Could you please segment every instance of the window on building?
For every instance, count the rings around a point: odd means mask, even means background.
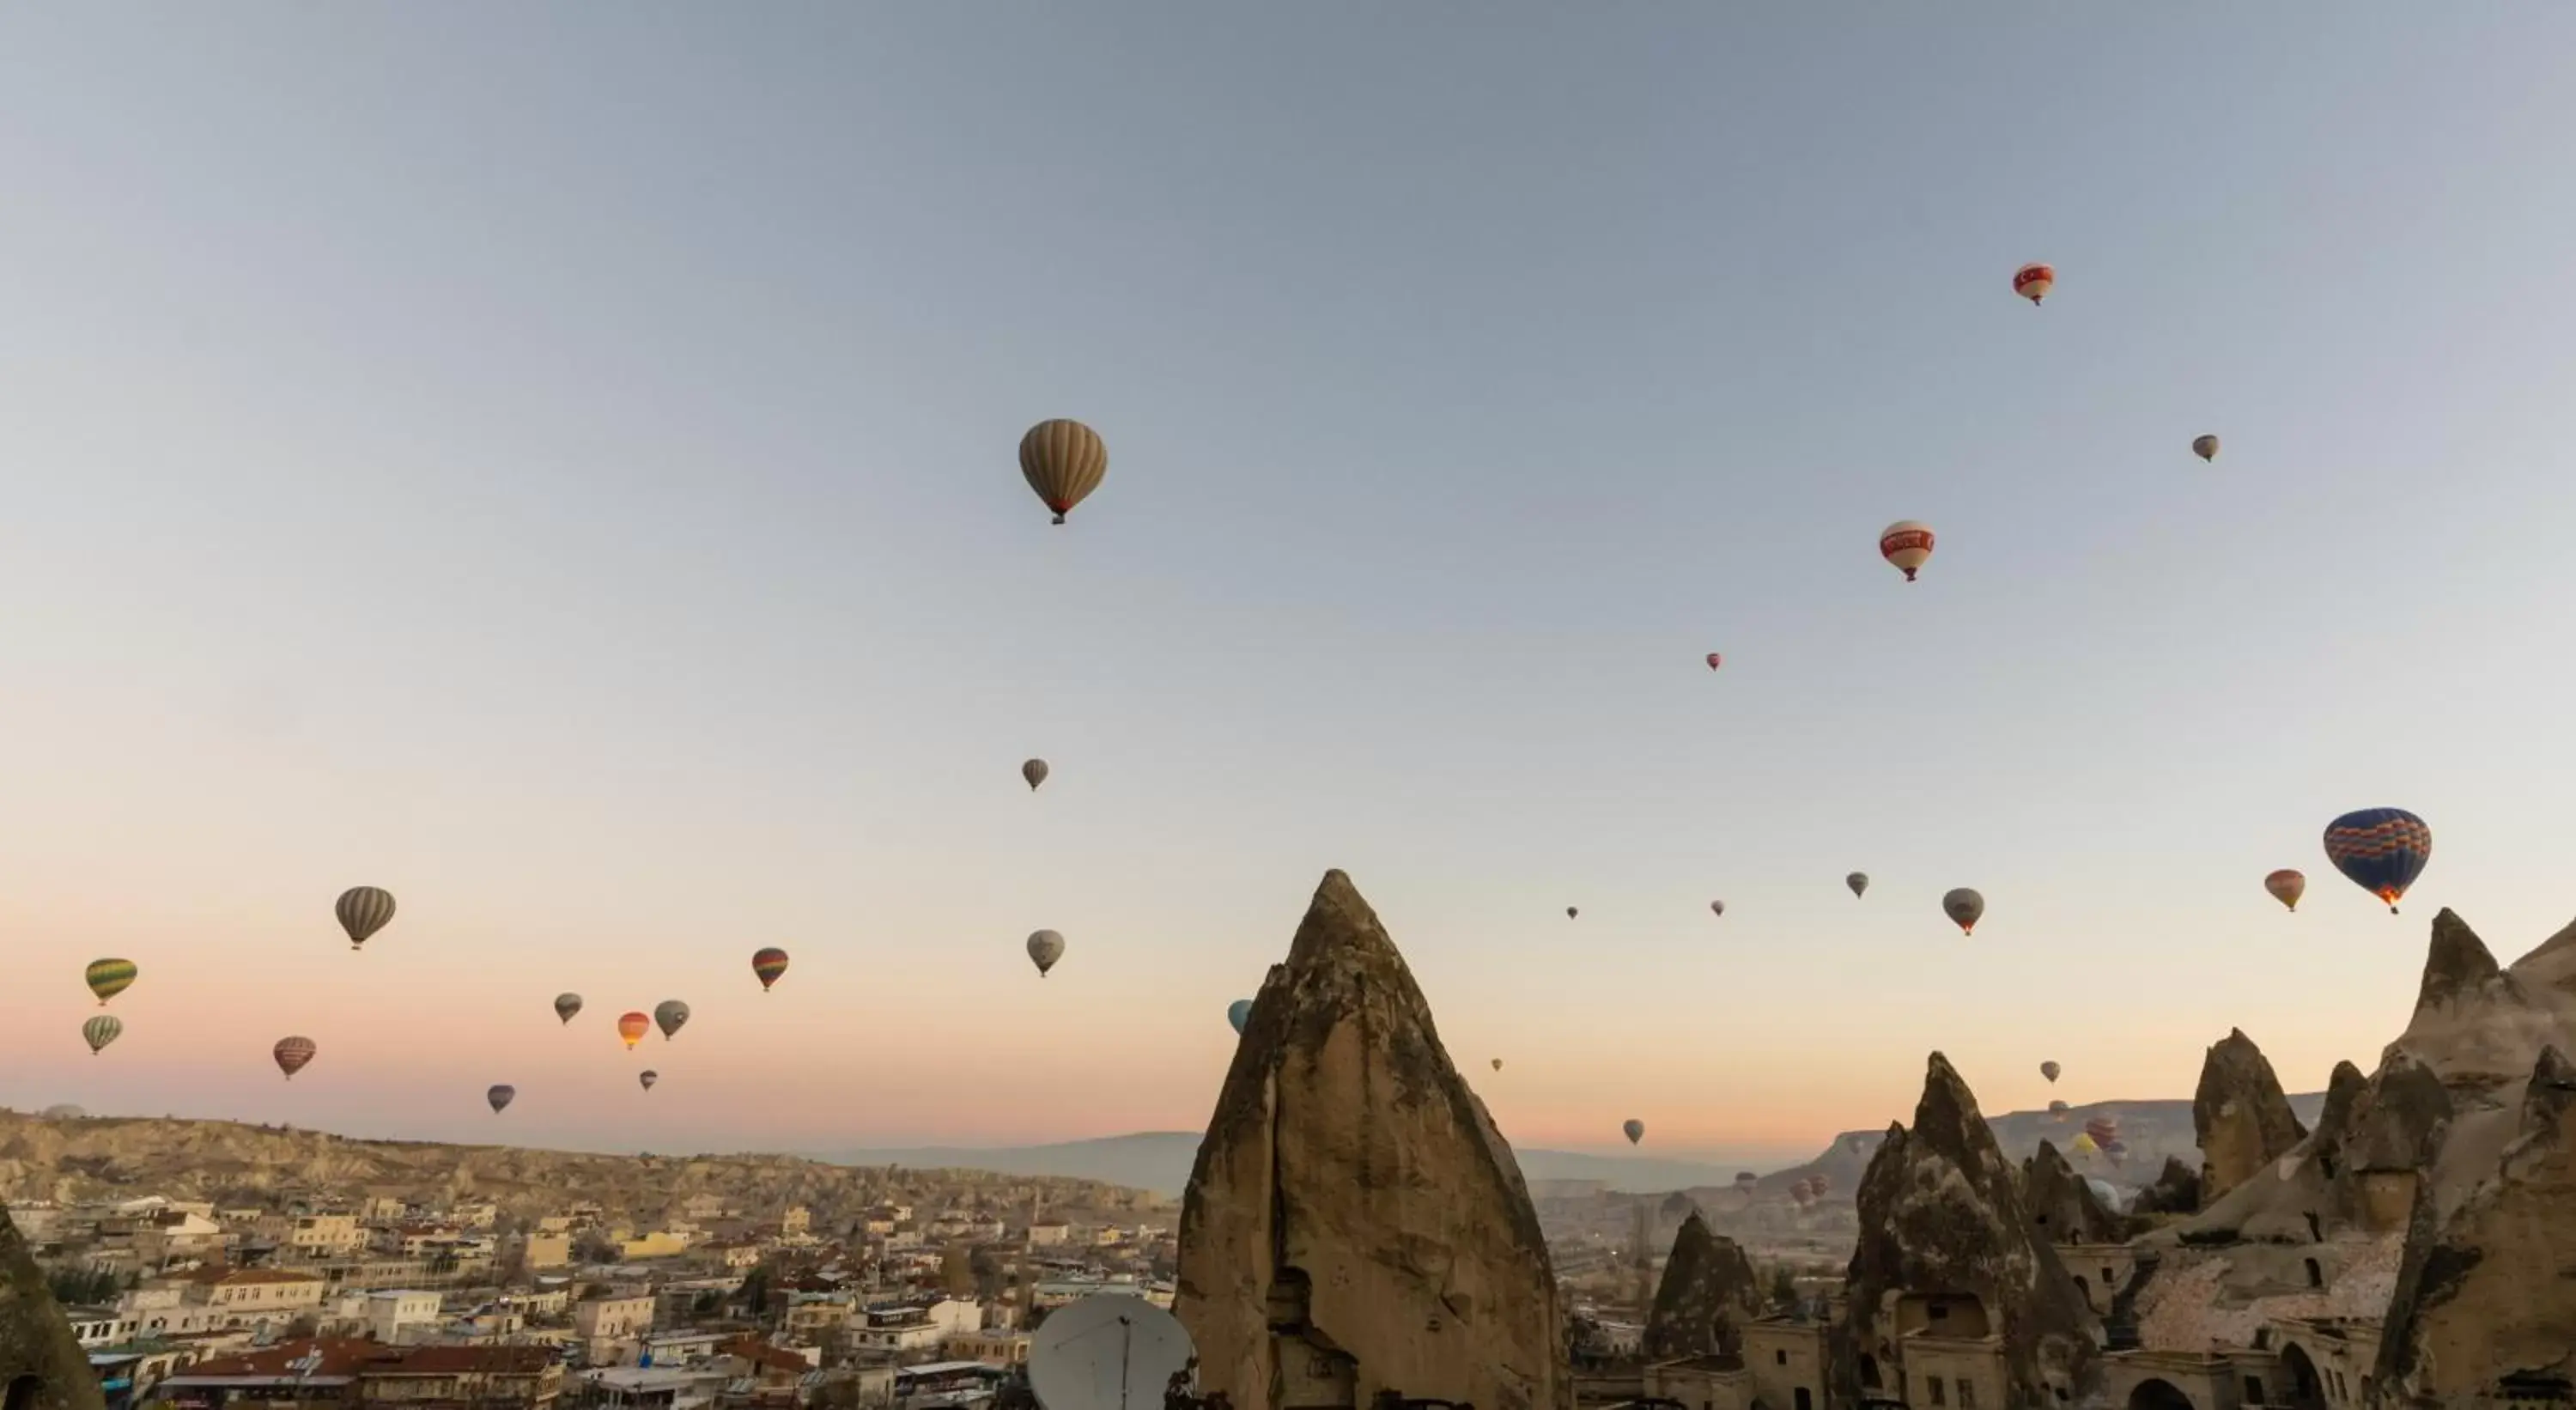
[[[1947,1405],[1946,1390],[1946,1382],[1936,1375],[1927,1377],[1927,1388],[1930,1404],[1934,1406],[1943,1406]]]
[[[2110,1267],[2106,1266],[2101,1269],[2101,1278],[2106,1288],[2116,1281],[2114,1270]]]
[[[1813,1410],[1813,1400],[1809,1388],[1801,1386],[1794,1389],[1794,1410]]]
[[[1976,1399],[1973,1382],[1965,1378],[1960,1378],[1957,1384],[1957,1402],[1960,1410],[1976,1410]]]
[[[2249,1375],[2244,1378],[2244,1399],[2248,1404],[2259,1405],[2264,1403],[2264,1387],[2260,1377]]]
[[[1784,1366],[1788,1364],[1788,1357],[1785,1349],[1775,1350],[1775,1363]]]
[[[1928,1314],[1930,1319],[1934,1321],[1946,1320],[1949,1309],[1945,1303],[1935,1302],[1930,1305]]]
[[[2322,1269],[2318,1259],[2308,1258],[2303,1261],[2309,1287],[2321,1289],[2324,1285]]]

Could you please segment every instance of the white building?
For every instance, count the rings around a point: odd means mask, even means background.
[[[440,1293],[414,1290],[385,1290],[366,1293],[366,1323],[370,1339],[389,1345],[412,1345],[432,1339],[441,1321],[442,1299]]]

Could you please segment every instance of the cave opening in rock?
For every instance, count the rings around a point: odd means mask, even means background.
[[[40,1386],[38,1381],[33,1375],[21,1375],[8,1381],[4,1395],[0,1395],[0,1410],[35,1410],[38,1403]]]
[[[2187,1394],[2169,1382],[2159,1378],[2152,1378],[2141,1382],[2133,1389],[2127,1400],[2128,1410],[2198,1410]]]

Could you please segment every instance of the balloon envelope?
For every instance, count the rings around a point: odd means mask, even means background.
[[[139,969],[133,961],[119,958],[102,958],[92,962],[85,968],[85,982],[103,1007],[111,999],[131,986],[139,975]]]
[[[507,1084],[496,1084],[487,1089],[487,1101],[495,1114],[499,1113],[515,1099],[515,1087]]]
[[[553,1008],[562,1023],[568,1024],[583,1008],[583,999],[578,993],[566,992],[557,996],[553,1003]]]
[[[788,969],[789,957],[785,950],[774,947],[765,947],[755,952],[752,958],[752,968],[766,993]]]
[[[2052,267],[2044,263],[2033,262],[2020,266],[2013,278],[2013,287],[2016,293],[2028,299],[2036,305],[2053,289],[2054,272]]]
[[[2047,1110],[2052,1117],[2063,1117],[2069,1110],[2069,1104],[2062,1100],[2052,1100],[2048,1105]]]
[[[373,886],[358,886],[344,891],[335,903],[335,913],[354,950],[389,923],[395,913],[395,900],[389,892]]]
[[[1566,908],[1566,915],[1570,918],[1576,918],[1579,914],[1578,908],[1571,906]]]
[[[668,1041],[690,1018],[690,1009],[686,1003],[674,999],[662,1001],[654,1011],[654,1021]]]
[[[1901,520],[1888,526],[1882,533],[1879,543],[1881,554],[1889,563],[1903,571],[1906,581],[1915,581],[1918,571],[1928,560],[1934,549],[1935,535],[1929,526],[1917,521]]]
[[[95,1055],[119,1037],[122,1031],[121,1021],[115,1017],[107,1015],[98,1015],[89,1019],[83,1024],[81,1032],[84,1040]]]
[[[1725,903],[1721,900],[1711,900],[1710,909],[1713,915],[1722,916],[1725,911]]]
[[[649,1016],[639,1011],[630,1011],[620,1016],[617,1026],[617,1030],[626,1047],[631,1051],[650,1028],[652,1022]]]
[[[2040,1070],[2044,1078],[2052,1084],[2057,1081],[2062,1071],[2061,1065],[2053,1060],[2044,1061],[2040,1066]]]
[[[273,1060],[284,1075],[289,1080],[312,1061],[318,1051],[312,1039],[300,1036],[290,1036],[281,1039],[272,1047]]]
[[[1234,1031],[1239,1035],[1243,1034],[1254,1003],[1247,999],[1239,999],[1230,1004],[1227,1011],[1227,1018]]]
[[[2206,462],[2213,461],[2219,449],[2219,438],[2214,435],[2204,434],[2195,438],[2192,444],[2193,451]]]
[[[1972,888],[1957,888],[1945,894],[1942,901],[1943,912],[1958,925],[1965,934],[1973,934],[1973,928],[1982,915],[1985,905],[1981,894]]]
[[[1645,1128],[1641,1120],[1629,1119],[1623,1123],[1622,1130],[1632,1145],[1638,1144],[1642,1138]]]
[[[1033,758],[1025,761],[1021,767],[1022,776],[1030,789],[1034,791],[1047,779],[1050,770],[1046,760]]]
[[[1091,428],[1070,419],[1052,419],[1040,422],[1025,433],[1018,452],[1025,480],[1054,514],[1053,523],[1063,524],[1067,513],[1097,488],[1106,475],[1106,446]]]
[[[1870,878],[1864,873],[1855,871],[1846,876],[1846,885],[1857,898],[1863,896],[1870,883]]]
[[[2369,808],[2341,815],[2327,826],[2323,846],[2330,860],[2349,879],[2388,904],[2394,914],[2397,902],[2419,877],[2429,860],[2432,841],[2428,825],[2419,816],[2400,808]]]
[[[1027,953],[1043,979],[1066,951],[1066,940],[1058,933],[1048,928],[1031,933],[1026,942]]]
[[[1493,1058],[1491,1062],[1492,1069],[1498,1072],[1503,1068],[1503,1060],[1499,1058]]]
[[[658,1072],[651,1070],[645,1070],[639,1074],[639,1085],[648,1092],[658,1081]]]
[[[1722,658],[1720,653],[1712,652],[1705,657],[1707,666],[1713,671],[1718,670],[1721,666]]]
[[[2266,891],[2288,909],[2295,912],[2297,903],[2303,897],[2306,881],[2303,873],[2294,869],[2280,869],[2267,874],[2264,883]]]

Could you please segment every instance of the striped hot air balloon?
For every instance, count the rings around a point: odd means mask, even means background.
[[[2349,879],[2388,904],[2392,914],[2397,913],[2397,902],[2419,877],[2429,860],[2432,842],[2428,825],[2419,816],[2400,808],[2372,808],[2350,812],[2335,819],[2324,831],[2324,848],[2329,859]]]
[[[756,952],[752,959],[752,966],[766,993],[788,969],[789,956],[782,948],[764,947]]]
[[[109,1015],[99,1015],[91,1018],[85,1022],[81,1030],[83,1038],[95,1056],[122,1034],[121,1020]]]
[[[1099,486],[1105,477],[1107,459],[1104,441],[1080,421],[1051,419],[1031,427],[1018,447],[1021,466],[1027,483],[1054,514],[1053,523],[1062,525],[1068,513]]]
[[[651,1028],[652,1020],[647,1014],[639,1011],[630,1011],[622,1014],[617,1023],[617,1030],[626,1047],[631,1051]]]
[[[2013,290],[2037,306],[2053,288],[2054,272],[2051,266],[2045,263],[2033,262],[2021,266],[2013,276]]]
[[[395,912],[395,900],[389,892],[373,886],[358,886],[344,891],[335,903],[335,913],[350,941],[353,950],[360,949],[367,940],[390,922]]]
[[[114,997],[123,992],[135,982],[139,972],[134,961],[120,958],[101,958],[90,963],[85,969],[85,982],[103,1007]]]
[[[316,1044],[308,1037],[291,1036],[280,1039],[273,1047],[272,1057],[286,1079],[290,1080],[313,1060],[317,1052]]]

